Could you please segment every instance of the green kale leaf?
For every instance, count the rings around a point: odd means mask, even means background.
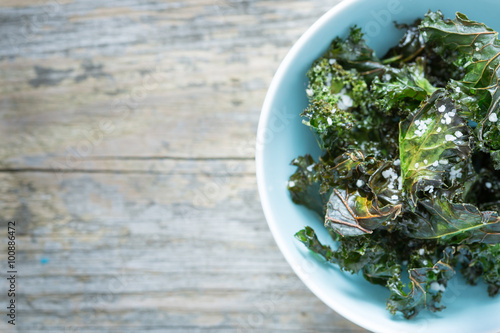
[[[458,253],[456,257],[457,264],[461,266],[461,270],[460,271],[470,285],[476,285],[479,280],[483,280],[488,286],[488,294],[491,296],[497,295],[500,290],[500,259],[500,244],[490,245],[482,243],[473,243],[460,245],[457,250]]]
[[[346,190],[338,189],[334,189],[327,205],[327,212],[325,218],[325,225],[327,229],[331,229],[343,236],[357,236],[371,233],[376,229],[388,221],[396,218],[401,211],[401,204],[380,206],[376,197],[371,199],[364,197],[357,191],[350,193]]]
[[[376,105],[387,112],[397,109],[398,114],[406,115],[418,107],[420,103],[437,90],[425,77],[425,64],[423,58],[417,58],[416,62],[408,65],[400,69],[389,68],[381,78],[375,77],[372,84],[372,91],[377,100]]]
[[[391,292],[391,294],[387,302],[387,308],[393,314],[399,311],[403,314],[405,318],[410,319],[417,315],[420,311],[426,308],[434,312],[444,309],[444,306],[440,304],[444,288],[449,280],[456,274],[453,268],[446,261],[439,261],[432,266],[428,267],[414,268],[409,270],[409,276],[411,283],[411,287],[409,291],[405,290],[405,286],[401,279],[400,275],[396,275],[389,281],[387,285]]]
[[[418,191],[432,193],[435,189],[446,186],[446,177],[449,176],[451,184],[461,180],[464,173],[455,168],[468,159],[471,152],[468,131],[467,122],[457,114],[457,105],[441,90],[437,90],[428,100],[421,109],[408,117],[405,121],[400,123],[400,132],[399,136],[401,168],[404,189],[409,193],[411,206],[415,207],[418,201]]]
[[[447,21],[439,11],[428,13],[414,24],[397,26],[407,30],[400,42],[380,59],[365,42],[360,28],[353,27],[345,40],[337,37],[323,55],[315,61],[308,72],[309,84],[306,90],[310,103],[303,113],[304,123],[313,130],[324,153],[316,162],[310,155],[301,156],[291,162],[297,169],[287,185],[293,200],[314,210],[324,219],[324,226],[336,244],[332,247],[321,244],[312,228],[306,227],[294,236],[309,249],[347,272],[362,274],[368,281],[385,286],[391,292],[386,307],[392,314],[401,313],[409,320],[425,309],[435,312],[446,308],[441,299],[448,283],[459,270],[468,284],[474,285],[481,281],[487,284],[490,297],[499,294],[500,287],[500,123],[497,118],[500,110],[500,43],[497,32],[458,13],[454,20]]]
[[[334,261],[333,250],[328,246],[324,245],[320,243],[314,230],[310,227],[306,227],[295,234],[295,238],[302,242],[307,248],[315,253],[319,254],[328,261]]]
[[[297,157],[290,163],[298,168],[288,181],[288,189],[291,195],[293,201],[297,204],[301,204],[311,209],[319,214],[319,216],[324,216],[325,209],[325,205],[329,197],[321,194],[320,195],[318,181],[319,173],[322,169],[322,165],[315,162],[311,155],[307,154],[306,155]]]
[[[376,76],[383,74],[386,70],[380,59],[376,57],[375,52],[368,46],[363,38],[363,33],[361,32],[361,28],[354,26],[345,40],[339,37],[335,38],[325,54],[325,58],[330,59],[332,63],[336,62],[346,69],[354,69],[369,82]]]
[[[433,45],[436,51],[444,55],[448,51],[453,51],[453,56],[447,58],[455,65],[464,68],[465,74],[461,81],[462,85],[454,88],[463,94],[471,95],[467,99],[478,100],[478,107],[473,107],[469,109],[473,113],[471,119],[479,123],[476,130],[479,140],[478,144],[487,148],[493,153],[500,149],[500,130],[497,123],[500,106],[500,86],[499,82],[500,66],[500,42],[498,38],[498,33],[484,24],[470,20],[463,14],[457,12],[455,20],[444,19],[442,13],[438,12],[429,12],[425,17],[420,27],[425,40]],[[498,162],[497,153],[493,159]]]
[[[413,220],[418,221],[409,231],[408,236],[416,238],[443,238],[443,240],[451,239],[455,237],[454,242],[462,242],[465,240],[470,243],[474,242],[495,243],[500,242],[500,218],[496,212],[490,211],[481,212],[478,208],[472,205],[463,203],[453,203],[444,198],[431,200],[425,199],[418,203],[426,210],[428,214],[424,214]]]

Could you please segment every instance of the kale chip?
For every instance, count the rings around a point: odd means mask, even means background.
[[[362,274],[368,281],[388,287],[390,293],[386,308],[393,314],[400,313],[409,320],[423,310],[440,311],[446,307],[441,302],[448,283],[459,271],[470,285],[485,282],[489,296],[498,294],[500,286],[500,129],[498,119],[500,108],[500,43],[497,32],[483,24],[470,20],[463,14],[457,12],[455,20],[445,19],[440,11],[428,13],[412,25],[397,25],[406,31],[401,41],[381,58],[365,43],[361,29],[354,26],[346,39],[336,37],[324,55],[315,61],[308,72],[309,85],[306,90],[310,103],[303,113],[304,122],[317,136],[323,154],[316,162],[310,155],[300,156],[291,162],[298,170],[290,177],[288,188],[295,203],[307,206],[324,218],[324,225],[339,247],[333,249],[320,243],[313,229],[308,226],[294,236],[309,249],[347,272]]]

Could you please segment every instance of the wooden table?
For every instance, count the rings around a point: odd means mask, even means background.
[[[2,245],[7,242],[7,221],[16,220],[16,332],[253,332],[365,332],[321,303],[296,277],[277,248],[263,216],[256,187],[254,159],[254,141],[262,102],[274,73],[289,48],[308,27],[338,1],[253,1],[193,0],[187,1],[5,0],[0,3],[0,141],[0,206]],[[0,332],[15,331],[5,317],[7,301],[7,253],[4,246],[0,256],[2,271]]]

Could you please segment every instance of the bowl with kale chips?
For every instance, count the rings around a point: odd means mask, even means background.
[[[334,310],[353,322],[373,332],[500,332],[500,321],[496,316],[500,310],[500,42],[498,38],[500,3],[492,1],[389,1],[345,0],[321,17],[296,43],[282,62],[271,84],[263,106],[257,137],[257,179],[264,213],[277,244],[292,268],[313,293]]]

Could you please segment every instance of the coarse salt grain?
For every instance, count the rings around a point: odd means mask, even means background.
[[[462,177],[462,169],[458,167],[456,165],[452,167],[450,171],[450,180],[454,181],[455,180],[458,178]]]
[[[433,193],[434,189],[434,186],[432,185],[427,185],[426,187],[425,185],[424,192],[426,192]]]
[[[433,281],[430,285],[430,290],[436,292],[443,292],[447,289],[446,288],[444,285],[437,283],[439,282]]]
[[[445,140],[448,141],[453,141],[457,138],[455,136],[448,134],[445,135]]]
[[[348,108],[352,107],[353,103],[353,101],[351,97],[347,95],[340,95],[340,100],[338,104],[338,107],[343,110],[347,110]]]
[[[382,172],[382,176],[387,179],[389,178],[394,179],[396,179],[398,177],[397,175],[392,168],[385,170]]]

